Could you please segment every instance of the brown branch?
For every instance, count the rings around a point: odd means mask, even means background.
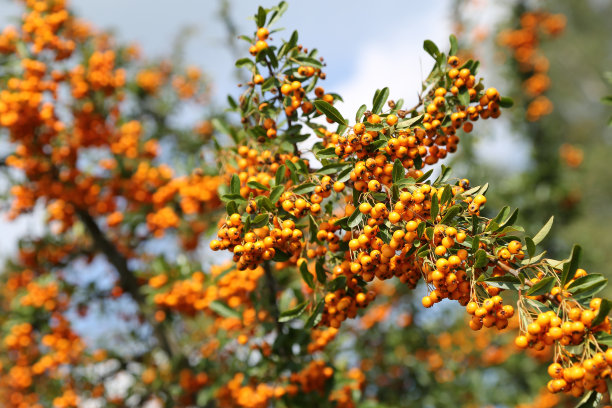
[[[519,278],[519,271],[509,266],[498,260],[496,260],[495,263],[496,265],[506,272],[516,277],[517,278]],[[548,292],[545,296],[547,299],[556,304],[559,305],[560,303],[556,298],[549,293]],[[529,280],[525,279],[524,282],[527,286],[531,287],[535,284]]]
[[[276,280],[272,273],[270,266],[270,263],[266,261],[263,265],[265,276],[266,284],[268,291],[268,301],[272,310],[272,315],[275,320],[276,324],[276,329],[279,335],[282,331],[282,324],[279,320],[280,314],[277,302],[277,285]]]
[[[119,275],[120,284],[123,290],[130,294],[133,299],[140,307],[141,312],[144,314],[143,307],[145,304],[145,299],[140,291],[140,286],[133,272],[129,269],[126,257],[118,251],[114,244],[110,241],[99,227],[93,217],[85,210],[80,209],[76,212],[93,239],[97,249],[105,255],[109,263],[113,265]],[[163,327],[150,316],[146,316],[154,331],[154,334],[159,344],[169,357],[173,357],[176,354]]]

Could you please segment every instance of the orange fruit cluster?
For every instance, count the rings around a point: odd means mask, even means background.
[[[529,121],[537,121],[540,117],[550,114],[553,108],[552,103],[544,94],[550,86],[550,79],[547,74],[550,65],[548,60],[539,50],[542,33],[555,38],[562,33],[565,27],[566,19],[562,14],[553,14],[541,11],[537,12],[528,11],[522,14],[519,28],[504,31],[499,34],[499,42],[513,51],[513,57],[518,64],[520,70],[529,76],[523,82],[523,88],[531,101],[528,106],[526,115]]]

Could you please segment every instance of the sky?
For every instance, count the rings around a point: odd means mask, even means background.
[[[345,103],[335,105],[345,117],[352,118],[360,105],[371,103],[375,89],[390,86],[390,99],[404,98],[407,107],[415,102],[421,79],[427,75],[433,61],[422,49],[423,40],[431,39],[444,49],[448,46],[448,37],[451,32],[451,0],[441,0],[429,2],[406,0],[379,1],[375,3],[358,0],[312,0],[307,2],[291,0],[285,16],[275,25],[288,28],[273,35],[278,41],[289,36],[293,30],[298,30],[301,44],[309,48],[319,48],[319,55],[325,57],[327,78],[323,85],[327,91],[336,92],[343,96]],[[221,110],[227,93],[235,95],[239,93],[234,65],[235,56],[227,46],[228,32],[219,16],[222,0],[68,0],[79,15],[99,28],[112,29],[121,41],[139,44],[146,57],[160,57],[173,53],[173,41],[186,26],[193,32],[186,45],[184,58],[186,62],[200,66],[213,81],[213,104]],[[260,4],[264,7],[276,6],[278,1],[228,0],[232,19],[238,33],[252,33],[256,27],[252,17]],[[523,153],[518,149],[508,156],[508,136],[498,132],[487,143],[483,156],[496,158],[502,165],[506,162],[518,167]],[[4,219],[0,219],[0,228],[11,237],[38,230],[40,221],[36,216],[22,218],[16,223],[7,224]],[[20,12],[14,1],[0,0],[0,23],[4,24]],[[15,239],[5,239],[0,242],[0,259],[9,254],[15,249]],[[488,0],[472,0],[472,3],[486,4]],[[245,44],[240,51],[246,55],[246,42],[237,41]]]

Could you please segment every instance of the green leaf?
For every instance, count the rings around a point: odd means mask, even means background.
[[[270,201],[274,204],[276,204],[280,198],[286,188],[282,185],[278,185],[274,187],[273,187],[270,194]]]
[[[518,218],[519,210],[517,207],[508,218],[500,225],[500,229],[502,229],[512,225],[516,222],[517,218]]]
[[[518,290],[520,287],[520,280],[514,276],[510,275],[502,275],[504,276],[492,277],[484,279],[484,281],[491,286],[498,287],[503,289]]]
[[[478,249],[475,253],[474,257],[474,261],[473,268],[482,268],[487,266],[489,262],[489,260],[486,253],[483,249]]]
[[[571,252],[570,259],[568,263],[564,264],[562,276],[561,281],[563,286],[564,285],[574,278],[577,269],[580,261],[581,253],[581,247],[578,245],[574,245]]]
[[[237,174],[233,174],[231,179],[230,186],[230,193],[233,194],[240,194],[240,184],[241,186],[240,180]]]
[[[308,329],[313,327],[318,324],[318,323],[321,319],[321,315],[324,307],[324,299],[321,299],[317,304],[314,309],[312,313],[305,323],[305,328]]]
[[[327,102],[322,100],[316,100],[314,103],[315,107],[320,111],[328,118],[335,122],[343,125],[348,126],[347,122],[345,120],[337,109]]]
[[[242,58],[238,60],[237,60],[235,64],[235,66],[239,68],[247,66],[250,67],[254,67],[255,65],[255,63],[249,58]]]
[[[383,107],[389,96],[389,89],[390,88],[386,87],[376,93],[373,100],[373,106],[372,111],[375,115],[376,114],[380,113]]]
[[[467,87],[462,87],[459,91],[457,97],[460,105],[464,106],[468,106],[470,102],[470,98],[469,93]]]
[[[421,183],[428,179],[433,172],[433,169],[430,169],[430,170],[426,172],[420,177],[415,180],[416,183]]]
[[[363,117],[364,112],[367,110],[367,106],[364,104],[362,105],[361,105],[356,114],[355,118],[356,122],[360,122],[362,117]]]
[[[604,332],[598,332],[595,336],[597,340],[598,344],[607,346],[608,347],[612,347],[612,335]]]
[[[431,201],[430,215],[431,219],[435,222],[435,220],[438,214],[439,210],[439,205],[438,196],[437,194],[433,194]]]
[[[450,46],[449,55],[455,55],[457,52],[458,48],[458,44],[457,39],[455,36],[456,35],[451,34],[449,38],[450,42]]]
[[[231,318],[241,318],[240,313],[236,310],[230,307],[224,303],[218,300],[213,300],[215,301],[210,302],[209,307],[212,310],[222,317]]]
[[[443,190],[442,195],[441,193],[440,204],[442,205],[446,205],[451,201],[452,195],[452,188],[450,185],[446,185]]]
[[[588,392],[580,401],[576,406],[575,408],[597,408],[599,405],[601,401],[602,397],[602,395],[593,390],[593,391]]]
[[[569,285],[567,290],[571,293],[575,295],[582,293],[586,291],[590,291],[594,289],[598,289],[595,293],[600,291],[605,287],[607,283],[607,279],[603,275],[599,274],[589,274],[578,278]]]
[[[340,289],[344,289],[346,285],[346,276],[343,275],[336,278],[329,283],[329,287],[328,290],[331,291],[335,291]]]
[[[310,302],[307,300],[293,308],[285,311],[281,312],[278,320],[281,324],[297,318],[303,314]]]
[[[536,248],[536,246],[532,238],[531,238],[527,236],[525,239],[527,251],[529,258],[531,258],[534,256]]]
[[[394,183],[396,183],[400,180],[404,178],[405,173],[405,169],[402,163],[399,159],[396,159],[393,166],[392,177]]]
[[[263,190],[265,191],[269,191],[269,188],[262,184],[258,182],[254,181],[251,181],[247,182],[247,184],[250,188],[255,189]]]
[[[304,194],[312,192],[315,189],[316,185],[315,183],[304,183],[294,188],[293,191],[294,194]]]
[[[556,281],[554,277],[550,276],[543,279],[537,283],[532,286],[526,293],[526,295],[531,296],[536,296],[543,295],[549,293],[555,285]]]
[[[281,1],[278,6],[277,6],[272,9],[276,9],[276,10],[272,15],[268,24],[268,25],[272,25],[274,23],[285,13],[288,8],[288,4],[284,1]]]
[[[499,103],[500,107],[505,108],[509,108],[513,106],[514,104],[514,100],[508,97],[501,97]]]
[[[404,128],[409,127],[421,121],[424,115],[418,115],[418,116],[408,119],[398,122],[396,126],[397,129],[401,129]]]
[[[437,58],[440,53],[439,49],[438,48],[434,42],[430,40],[425,40],[423,44],[423,49],[435,59]]]
[[[554,218],[554,216],[551,216],[551,217],[547,222],[535,236],[533,237],[533,241],[535,245],[537,245],[541,242],[542,242],[549,232],[553,224]]]
[[[256,216],[255,216],[253,220],[251,222],[251,227],[254,228],[260,228],[267,224],[269,220],[269,215],[267,214],[260,214]]]
[[[593,321],[592,322],[591,327],[594,327],[604,322],[605,318],[607,317],[610,312],[612,308],[612,303],[610,300],[606,299],[602,299],[600,307],[597,315]]]
[[[290,258],[289,254],[286,253],[277,249],[273,258],[274,261],[279,262],[284,262],[290,259]]]
[[[266,18],[266,10],[262,7],[260,6],[257,13],[256,18],[257,26],[260,27],[264,27]]]
[[[227,214],[231,216],[233,214],[238,213],[238,209],[237,205],[235,201],[231,200],[232,201],[228,201],[226,205],[226,210]]]
[[[335,147],[330,147],[317,151],[316,156],[319,160],[327,158],[333,158],[337,157],[336,153],[335,152]]]
[[[326,272],[323,266],[323,265],[325,261],[325,257],[319,257],[316,262],[315,265],[315,270],[317,279],[319,283],[324,284],[326,283]]]
[[[460,205],[456,204],[449,208],[445,213],[440,222],[442,224],[448,224],[450,220],[460,213],[462,211],[462,207]]]
[[[317,174],[327,175],[331,174],[335,174],[338,173],[339,169],[344,168],[352,168],[352,165],[350,163],[346,163],[342,162],[343,163],[332,163],[324,166],[316,171]]]
[[[347,226],[351,229],[355,228],[361,224],[363,218],[363,214],[357,209],[355,209],[355,211],[349,217],[347,222]]]

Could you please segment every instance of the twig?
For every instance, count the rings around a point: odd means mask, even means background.
[[[76,212],[92,237],[96,246],[106,257],[109,263],[113,265],[119,274],[120,284],[123,290],[130,294],[134,300],[140,307],[141,312],[145,304],[145,300],[140,290],[140,286],[133,272],[129,269],[127,261],[124,255],[120,253],[112,242],[105,236],[104,232],[100,229],[95,220],[86,210],[80,209]],[[161,325],[154,320],[150,315],[146,317],[153,328],[155,337],[158,339],[159,344],[169,357],[173,357],[176,353],[168,338],[167,334]]]

